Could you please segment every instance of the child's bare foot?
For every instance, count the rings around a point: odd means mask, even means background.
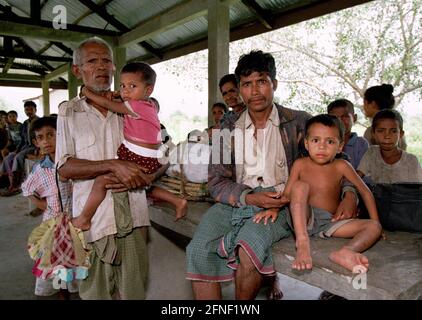
[[[369,267],[369,262],[367,258],[363,255],[350,249],[344,247],[339,250],[331,252],[329,258],[334,262],[355,273],[366,273]]]
[[[77,217],[72,219],[71,222],[74,227],[77,228],[81,229],[82,231],[86,231],[90,229],[91,225],[91,221],[86,219],[81,215]]]
[[[277,276],[272,277],[274,278],[271,282],[270,286],[268,289],[266,297],[267,297],[267,300],[281,300],[283,297],[283,293],[281,289],[280,288],[278,278]]]
[[[175,221],[177,221],[187,215],[188,203],[186,199],[181,198],[177,200],[176,205],[176,217]]]
[[[309,239],[305,239],[303,240],[296,240],[296,247],[297,251],[296,253],[296,257],[292,264],[292,268],[294,269],[301,270],[312,269],[312,259],[310,251],[310,244]]]

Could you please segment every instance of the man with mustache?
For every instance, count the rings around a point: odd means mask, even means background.
[[[73,216],[76,217],[80,214],[96,176],[107,174],[110,181],[106,197],[98,208],[92,222],[91,229],[83,233],[86,241],[92,245],[91,264],[87,278],[81,281],[79,293],[82,299],[144,299],[148,268],[146,241],[146,227],[150,225],[144,188],[150,184],[153,177],[145,175],[139,166],[133,162],[115,159],[116,152],[123,139],[123,119],[121,115],[110,111],[84,98],[77,97],[60,106],[57,127],[56,163],[58,161],[58,171],[62,179],[71,179],[73,183]],[[97,93],[112,98],[110,87],[115,68],[111,49],[106,42],[99,38],[94,37],[84,41],[74,50],[72,70],[76,77],[82,80],[86,87]],[[120,192],[112,196],[111,190]]]
[[[231,112],[239,113],[243,111],[246,107],[241,98],[239,94],[239,90],[235,74],[227,74],[220,79],[219,84],[220,91],[222,96],[225,103],[230,109]]]
[[[212,299],[222,299],[220,282],[235,280],[235,299],[255,299],[261,286],[264,276],[275,276],[271,250],[272,244],[291,234],[286,219],[287,208],[277,193],[283,191],[294,160],[299,156],[300,150],[299,142],[304,138],[305,123],[310,117],[309,113],[289,109],[274,103],[274,93],[277,88],[275,61],[271,54],[260,51],[253,51],[239,59],[235,72],[239,86],[240,94],[247,107],[243,112],[230,114],[221,123],[221,135],[226,130],[229,134],[228,138],[219,140],[220,144],[213,144],[212,154],[220,154],[215,157],[211,156],[212,162],[209,166],[208,184],[211,195],[217,203],[206,212],[196,230],[195,234],[186,251],[187,259],[187,279],[192,281],[192,286],[195,299]],[[356,208],[356,199],[352,192],[348,192],[337,213],[335,219],[351,216]],[[278,208],[278,216],[270,221],[266,220],[254,222],[253,216],[261,210]]]

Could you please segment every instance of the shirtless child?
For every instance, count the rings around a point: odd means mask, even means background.
[[[305,146],[309,153],[308,157],[296,160],[293,166],[285,189],[282,195],[290,205],[290,212],[293,222],[297,250],[296,257],[292,265],[293,269],[303,270],[312,268],[309,235],[318,235],[322,237],[328,237],[353,238],[339,250],[331,252],[329,258],[334,262],[353,272],[365,273],[368,269],[370,261],[361,253],[373,245],[379,238],[382,231],[373,195],[349,163],[342,159],[335,159],[336,155],[340,152],[343,146],[344,128],[340,121],[334,116],[324,114],[313,117],[307,123],[305,129]],[[344,178],[350,181],[358,190],[362,197],[370,215],[370,219],[350,219],[333,222],[332,217],[339,205],[342,183]],[[271,217],[273,213],[270,209],[255,216],[255,220]]]

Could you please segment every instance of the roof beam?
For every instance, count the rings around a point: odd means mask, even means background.
[[[44,8],[48,1],[49,0],[45,0],[41,3],[40,8],[40,12],[41,12],[43,8]]]
[[[30,18],[23,17],[16,14],[12,12],[10,7],[4,6],[0,4],[0,9],[3,13],[0,16],[1,20],[29,25],[37,26],[54,29],[52,21],[41,20],[37,23]],[[97,28],[83,26],[72,24],[66,23],[66,29],[61,29],[58,31],[73,31],[77,32],[90,34],[90,36],[95,35],[103,37],[107,40],[107,37],[114,37],[120,35],[120,34],[114,31],[101,29]]]
[[[272,25],[271,21],[272,19],[271,14],[267,11],[269,10],[265,10],[254,0],[242,0],[242,2],[257,18],[267,29],[272,29]]]
[[[2,73],[3,74],[7,74],[10,68],[13,64],[14,58],[9,58],[3,68]]]
[[[97,4],[90,0],[78,0],[83,4],[106,21],[119,30],[124,32],[128,32],[131,30],[113,16],[114,15],[109,14],[104,6],[97,5]],[[162,60],[162,55],[151,45],[145,41],[140,41],[138,44],[158,58]]]
[[[319,2],[315,2],[305,7],[297,8],[277,14],[273,15],[273,30],[288,26],[296,23],[348,8],[372,1],[373,0],[345,0],[341,1],[335,0],[326,0]],[[129,61],[142,60],[152,64],[172,59],[208,48],[208,39],[206,34],[205,34],[179,45],[166,48],[161,50],[163,56],[163,60],[159,60],[154,57],[143,56],[135,57]],[[246,22],[231,29],[230,36],[230,41],[235,41],[270,31],[260,23],[251,23],[251,20]],[[121,44],[121,40],[124,35],[119,37],[119,44]]]
[[[115,27],[120,30],[126,32],[130,30],[130,29],[123,24],[112,15],[108,13],[105,7],[103,6],[98,5],[92,1],[90,0],[79,0],[79,2],[80,2],[102,18],[107,22]]]
[[[0,75],[0,79],[10,80],[29,81],[41,81],[43,77],[39,76],[22,74],[13,74],[7,73],[9,74],[2,74]]]
[[[106,41],[112,44],[115,42],[113,37],[108,36],[98,33],[90,33],[75,31],[65,30],[63,29],[57,30],[51,27],[47,27],[28,24],[14,22],[1,20],[0,23],[0,34],[14,36],[35,38],[41,40],[55,41],[62,42],[80,42],[86,39],[95,35],[100,36]]]
[[[135,28],[125,33],[118,38],[118,46],[127,47],[131,45],[151,38],[153,35],[164,32],[186,22],[207,14],[208,4],[208,0],[187,0],[182,3],[177,5],[162,13],[151,18],[140,24]]]
[[[62,43],[53,41],[53,42],[50,43],[54,45],[63,51],[71,56],[73,56],[73,50],[70,48],[66,46]]]
[[[64,57],[48,56],[43,55],[33,54],[29,52],[12,52],[4,50],[0,50],[0,56],[6,57],[9,58],[14,58],[33,59],[39,61],[53,61],[64,62],[68,62],[72,61],[72,58],[68,57]]]
[[[30,14],[31,20],[38,24],[41,20],[41,7],[40,0],[30,0]]]
[[[31,72],[36,73],[40,75],[45,75],[46,73],[44,68],[38,67],[32,67],[24,64],[13,62],[11,67],[9,68],[14,69],[21,69],[26,70]],[[2,65],[6,65],[8,61],[7,59],[0,57],[0,62]]]
[[[59,67],[53,71],[45,75],[44,78],[45,80],[50,81],[56,78],[62,76],[60,75],[64,74],[68,72],[68,64],[63,64],[63,65]]]
[[[40,88],[42,87],[41,80],[33,81],[9,80],[11,79],[2,79],[1,74],[0,77],[0,86],[5,87],[17,87],[21,88],[23,87],[36,88]],[[49,87],[53,89],[62,89],[67,90],[67,83],[55,81],[56,82],[51,82],[49,83]]]
[[[34,57],[39,55],[21,38],[17,37],[13,37],[13,40],[19,45],[28,53],[33,55]],[[37,60],[38,62],[48,70],[53,70],[54,68],[45,61],[43,60]],[[34,58],[33,58],[32,59],[36,59]],[[30,59],[32,58],[28,58]]]

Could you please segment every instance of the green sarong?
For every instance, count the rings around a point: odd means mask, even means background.
[[[86,300],[97,299],[105,300],[110,299],[116,294],[122,299],[126,300],[131,299],[145,299],[145,295],[148,271],[148,256],[146,243],[139,228],[133,228],[130,212],[129,201],[127,192],[123,192],[113,194],[117,234],[107,236],[93,243],[92,242],[93,251],[91,255],[91,265],[88,276],[85,280],[81,281],[79,290],[81,298]]]
[[[186,249],[187,267],[187,279],[192,280],[216,282],[232,280],[239,263],[237,247],[241,246],[247,253],[256,267],[257,271],[264,275],[273,275],[275,271],[273,264],[272,254],[271,249],[273,244],[281,239],[289,236],[291,232],[286,220],[287,207],[282,209],[274,223],[270,222],[266,224],[253,222],[252,218],[244,219],[242,226],[233,234],[235,247],[229,254],[227,258],[221,257],[218,253],[224,250],[224,236],[231,232],[233,228],[232,221],[234,208],[228,205],[217,203],[208,210],[202,218],[190,243]]]

